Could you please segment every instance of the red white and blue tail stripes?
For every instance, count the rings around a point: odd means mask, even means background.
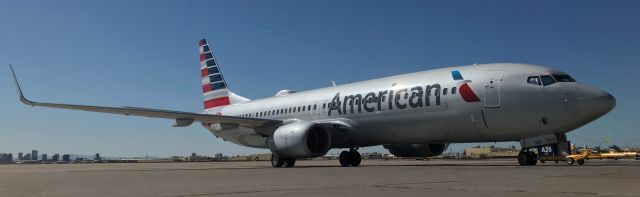
[[[201,69],[202,84],[202,88],[204,99],[204,109],[208,109],[228,105],[230,104],[229,93],[226,82],[225,82],[219,67],[219,65],[215,59],[211,50],[210,44],[208,43],[206,39],[201,39],[199,42],[200,59]]]

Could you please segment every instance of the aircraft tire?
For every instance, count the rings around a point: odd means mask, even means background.
[[[349,164],[354,167],[356,167],[360,165],[361,163],[361,156],[359,152],[354,150],[355,151],[350,151],[350,157]]]
[[[567,159],[567,164],[569,165],[573,165],[575,163],[575,159],[571,158],[567,158],[566,161]]]
[[[283,167],[284,163],[285,163],[284,159],[281,158],[275,154],[272,154],[271,158],[271,162],[272,166],[276,168]]]
[[[290,168],[294,167],[296,162],[296,158],[288,158],[290,159],[285,159],[284,162],[284,167]]]
[[[537,164],[538,160],[537,155],[533,152],[529,152],[525,155],[527,155],[529,163],[528,164],[528,165],[533,166]]]
[[[351,154],[347,151],[342,151],[339,156],[339,161],[342,167],[346,167],[350,166],[351,162]]]
[[[519,151],[521,152],[518,154],[517,158],[519,165],[523,166],[527,166],[531,164],[530,163],[529,159],[531,159],[527,156],[527,152],[523,151]]]

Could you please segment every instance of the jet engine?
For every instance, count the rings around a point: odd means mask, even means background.
[[[395,144],[391,145],[384,145],[383,147],[388,150],[392,154],[399,157],[431,157],[441,155],[447,148],[449,144]]]
[[[290,158],[306,158],[319,157],[325,155],[331,147],[331,140],[330,133],[323,127],[313,122],[301,121],[282,126],[275,130],[274,134],[268,138],[268,145],[271,151],[281,157]]]

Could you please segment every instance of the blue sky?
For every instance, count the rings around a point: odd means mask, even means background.
[[[234,92],[252,99],[271,96],[281,89],[304,90],[329,86],[332,80],[343,83],[430,69],[436,67],[480,63],[515,62],[545,65],[567,71],[580,81],[592,84],[613,94],[618,100],[618,107],[606,116],[569,134],[570,139],[579,144],[599,144],[605,141],[622,145],[640,145],[640,136],[637,127],[640,94],[634,86],[640,60],[640,2],[636,1],[410,1],[57,1],[53,2],[1,1],[0,6],[0,71],[0,126],[0,152],[26,152],[36,148],[45,153],[101,153],[109,156],[186,155],[192,152],[209,155],[221,152],[226,154],[259,153],[267,150],[245,148],[217,139],[202,127],[172,128],[170,120],[129,117],[115,115],[29,107],[18,103],[7,65],[14,64],[26,95],[38,101],[114,106],[133,106],[198,112],[202,110],[197,41],[204,36],[214,43],[214,49],[230,87]]]

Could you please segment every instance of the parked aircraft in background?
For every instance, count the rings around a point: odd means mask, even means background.
[[[520,141],[523,148],[518,157],[519,165],[536,165],[537,155],[532,149],[544,146],[553,148],[558,144],[567,143],[565,134],[603,116],[615,107],[616,101],[612,95],[589,85],[577,82],[565,72],[535,65],[506,63],[449,67],[299,92],[288,90],[279,91],[274,97],[255,100],[249,100],[230,91],[211,49],[211,44],[202,38],[199,43],[204,113],[197,113],[130,107],[107,107],[33,102],[25,98],[16,79],[20,100],[27,105],[169,119],[174,119],[176,127],[184,127],[198,121],[213,134],[227,141],[250,147],[270,149],[273,156],[271,160],[274,167],[293,167],[297,158],[310,158],[323,156],[331,149],[349,149],[340,154],[339,159],[341,166],[358,166],[362,162],[357,148],[382,145],[393,154],[400,157],[427,157],[440,155],[450,143]]]

